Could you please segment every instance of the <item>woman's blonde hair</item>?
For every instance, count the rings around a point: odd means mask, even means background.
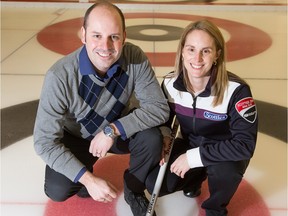
[[[176,55],[174,76],[178,76],[183,70],[184,85],[185,84],[187,88],[191,88],[193,89],[189,81],[187,71],[184,66],[182,57],[182,53],[186,40],[187,35],[194,30],[201,30],[207,32],[213,39],[215,43],[216,47],[216,51],[219,55],[217,61],[211,68],[212,90],[211,94],[215,97],[213,102],[213,106],[216,106],[222,103],[224,97],[224,93],[227,87],[228,83],[228,74],[226,70],[226,52],[225,41],[222,34],[216,25],[211,22],[207,20],[201,20],[194,23],[189,24],[184,30],[180,39]]]

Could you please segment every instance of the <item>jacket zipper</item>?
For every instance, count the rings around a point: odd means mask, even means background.
[[[193,105],[192,103],[193,111],[193,116],[192,129],[194,134],[196,134],[196,107],[197,95],[195,98],[193,95]]]

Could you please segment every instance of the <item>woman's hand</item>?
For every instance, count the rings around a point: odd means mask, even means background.
[[[171,172],[176,174],[177,175],[182,178],[184,178],[185,173],[190,169],[188,162],[186,153],[185,153],[181,155],[172,163],[172,164],[170,168],[170,170]]]

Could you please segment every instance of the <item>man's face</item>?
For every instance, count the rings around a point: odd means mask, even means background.
[[[87,52],[90,60],[96,68],[100,74],[106,73],[110,66],[114,63],[119,59],[122,52],[123,45],[126,37],[126,33],[123,29],[120,15],[116,11],[116,10],[104,7],[96,7],[91,12],[87,21],[87,25],[86,30],[82,27],[81,31],[82,35],[81,41],[86,45]]]

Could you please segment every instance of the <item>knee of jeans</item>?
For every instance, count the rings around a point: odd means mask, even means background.
[[[157,128],[153,128],[145,130],[139,133],[140,137],[139,138],[148,145],[145,145],[145,147],[150,149],[151,150],[157,151],[161,151],[162,147],[163,139],[162,135],[159,129]]]
[[[63,202],[67,200],[70,196],[66,195],[68,194],[60,191],[62,190],[57,190],[56,188],[52,189],[48,189],[46,187],[44,191],[47,196],[48,197],[52,200],[56,202]]]

